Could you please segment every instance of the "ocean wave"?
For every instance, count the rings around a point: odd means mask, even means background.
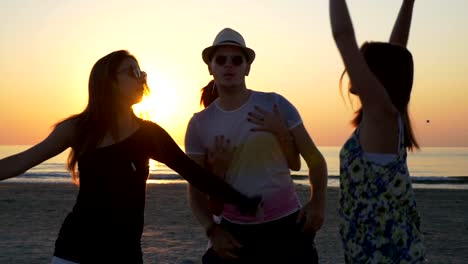
[[[468,184],[468,176],[449,176],[445,177],[439,176],[412,176],[411,178],[413,183],[436,184]],[[51,179],[55,178],[60,179],[71,178],[70,174],[67,172],[27,172],[17,178],[37,179],[39,180],[43,178]],[[155,180],[184,180],[181,176],[175,173],[151,173],[148,179]],[[295,174],[291,176],[295,180],[307,180],[309,176],[305,175],[299,175]],[[327,179],[337,181],[339,180],[339,176],[331,175]]]

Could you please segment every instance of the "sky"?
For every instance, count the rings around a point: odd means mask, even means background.
[[[35,144],[46,137],[55,123],[84,109],[87,103],[87,84],[91,68],[97,60],[115,50],[126,49],[136,56],[142,69],[148,73],[148,80],[152,93],[141,105],[135,107],[137,112],[146,111],[146,117],[158,123],[170,133],[179,144],[183,145],[185,130],[190,117],[201,109],[199,103],[200,89],[212,78],[201,58],[202,49],[211,45],[217,33],[225,27],[231,27],[243,35],[248,46],[256,51],[257,56],[247,80],[247,87],[254,90],[280,93],[293,103],[300,113],[308,131],[318,146],[341,146],[353,130],[350,123],[354,110],[348,101],[340,96],[339,77],[344,68],[331,34],[328,12],[328,1],[278,0],[241,0],[235,1],[193,0],[135,0],[131,1],[111,0],[0,0],[0,133],[0,145]],[[410,110],[417,139],[422,147],[468,147],[468,88],[468,18],[465,14],[468,4],[467,0],[425,0],[415,2],[412,28],[408,47],[413,54],[415,63],[415,78]],[[359,44],[365,41],[387,41],[402,1],[353,0],[348,2]]]

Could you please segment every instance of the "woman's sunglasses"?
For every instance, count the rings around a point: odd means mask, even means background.
[[[244,57],[239,55],[228,57],[229,56],[219,55],[215,57],[215,63],[220,66],[221,66],[225,65],[228,61],[228,58],[230,58],[231,64],[235,66],[240,66],[244,61]]]
[[[144,78],[145,80],[147,76],[146,72],[142,71],[138,68],[133,67],[130,67],[123,69],[117,72],[118,73],[125,73],[130,77],[137,79],[139,79],[137,80]]]

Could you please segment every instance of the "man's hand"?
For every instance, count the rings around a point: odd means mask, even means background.
[[[226,259],[238,259],[237,251],[240,249],[241,245],[231,234],[218,225],[216,225],[213,229],[209,236],[213,249],[216,253],[219,256]]]
[[[303,222],[304,223],[302,231],[307,234],[313,234],[317,232],[322,226],[324,222],[325,216],[325,208],[324,204],[315,203],[310,200],[301,210],[299,214],[297,219],[297,223]]]

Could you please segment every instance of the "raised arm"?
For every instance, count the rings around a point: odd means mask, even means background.
[[[71,144],[71,140],[74,130],[71,121],[66,121],[56,126],[49,136],[41,142],[27,150],[0,160],[0,180],[11,178],[19,175],[31,168],[52,157],[57,155],[67,149]]]
[[[400,45],[406,47],[408,42],[409,34],[411,25],[413,9],[414,4],[415,0],[403,0],[398,16],[393,28],[389,41],[390,43]]]
[[[395,109],[385,89],[369,68],[357,44],[353,27],[347,6],[345,0],[329,0],[330,18],[333,35],[335,41],[345,65],[348,74],[352,84],[353,90],[360,98],[363,107],[363,111],[366,112],[368,117],[380,118],[382,112],[390,113],[394,113]]]

